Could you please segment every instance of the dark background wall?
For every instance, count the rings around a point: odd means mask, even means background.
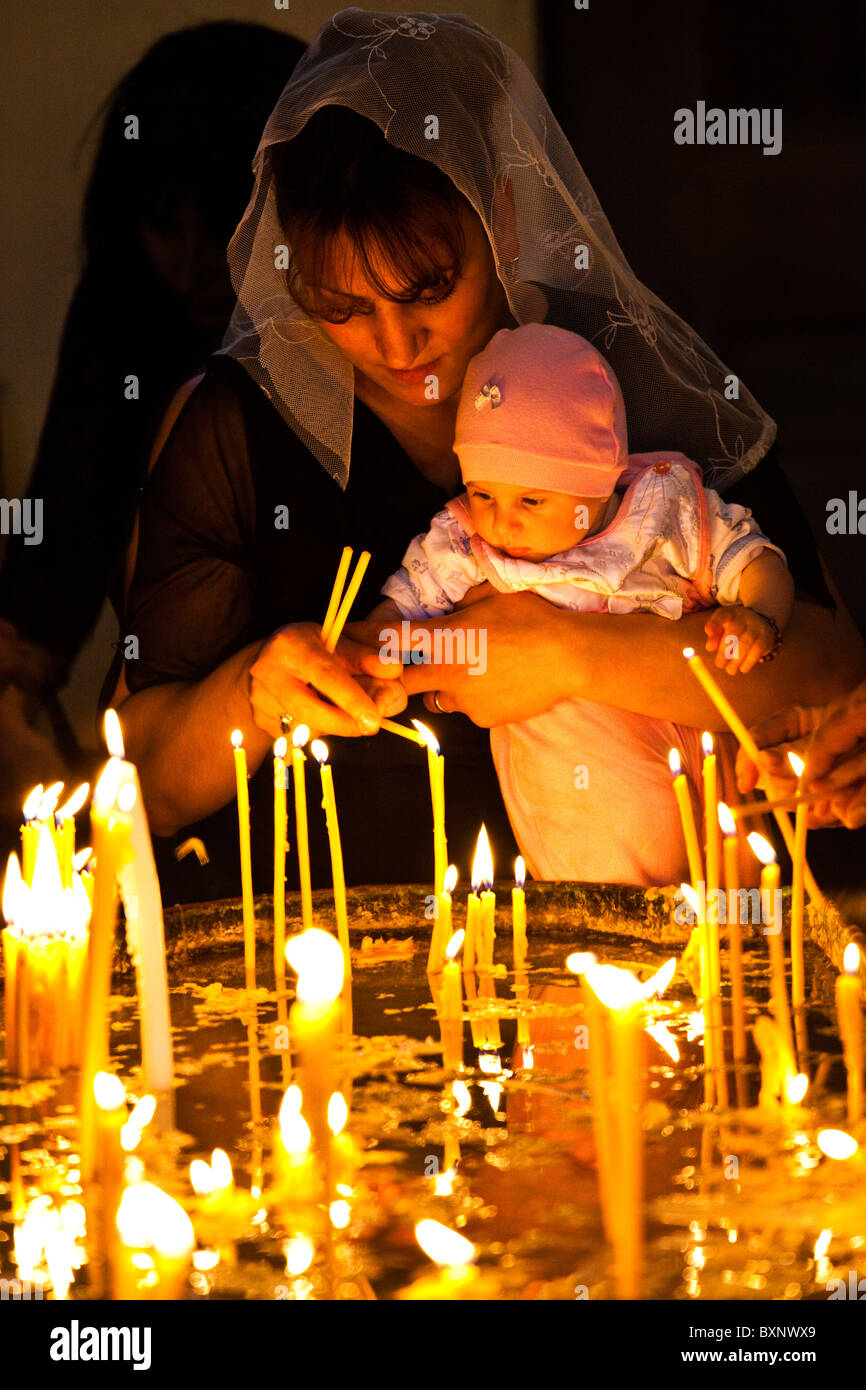
[[[542,85],[639,278],[694,325],[778,422],[781,461],[795,486],[829,567],[861,627],[866,626],[866,586],[862,581],[864,537],[827,535],[827,500],[858,488],[866,496],[861,410],[866,359],[866,276],[863,269],[866,217],[866,7],[857,0],[832,0],[829,4],[711,3],[701,0],[591,0],[587,11],[561,0],[538,5],[542,52]],[[773,157],[752,146],[681,146],[674,143],[674,111],[702,100],[709,106],[782,108],[782,151]]]

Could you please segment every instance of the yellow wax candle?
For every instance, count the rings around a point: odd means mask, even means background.
[[[727,1107],[728,1101],[727,1075],[725,1068],[723,1018],[721,1002],[721,971],[718,893],[720,883],[719,860],[719,832],[717,812],[717,762],[712,735],[705,731],[702,735],[703,762],[702,777],[704,796],[704,826],[706,850],[706,900],[709,905],[706,917],[710,1002],[710,1016],[708,1022],[713,1032],[713,1054],[717,1069],[715,1081],[720,1106]]]
[[[439,1009],[440,1031],[443,1048],[443,1064],[446,1069],[459,1070],[463,1064],[462,981],[462,971],[457,958],[466,933],[459,931],[452,936],[445,949],[446,960],[442,973],[442,982]]]
[[[838,1022],[843,1043],[844,1057],[847,1077],[848,1124],[853,1125],[861,1119],[863,1108],[863,1054],[859,972],[860,958],[859,948],[852,942],[846,947],[843,962],[843,974],[838,976],[835,989]]]
[[[515,972],[525,969],[527,950],[525,894],[524,888],[525,876],[525,865],[522,855],[515,862],[515,885],[512,891],[513,957]]]
[[[274,744],[274,858],[273,881],[274,925],[274,957],[275,985],[278,997],[278,1010],[285,987],[285,858],[288,847],[287,840],[286,766],[284,761],[287,749],[287,740],[281,736]],[[283,996],[282,1003],[285,1011],[285,1000]]]
[[[777,919],[776,897],[780,881],[780,871],[773,848],[766,839],[755,831],[747,836],[751,848],[762,864],[761,885],[762,915],[764,919],[764,931],[768,941],[771,971],[771,999],[773,1014],[783,1040],[793,1060],[795,1056],[785,970],[783,927],[780,915]]]
[[[335,797],[332,768],[328,762],[328,748],[322,740],[314,740],[311,744],[311,750],[319,764],[323,799],[322,806],[325,811],[331,863],[336,922],[338,937],[344,956],[344,985],[343,990],[344,1012],[344,1030],[351,1035],[353,1029],[352,996],[352,973],[344,872],[341,842]]]
[[[759,751],[751,734],[701,659],[692,648],[684,648],[683,653],[693,674],[737,738],[741,746],[756,766],[760,766]],[[789,818],[781,809],[775,809],[773,813],[785,841],[786,846],[793,859],[794,849],[794,835]],[[806,886],[812,901],[821,902],[823,897],[807,863],[804,868]],[[763,784],[763,778],[759,778],[758,787]]]
[[[342,949],[336,937],[322,930],[311,928],[289,939],[286,946],[286,959],[298,976],[296,998],[290,1013],[290,1027],[294,1049],[298,1054],[302,1070],[304,1106],[316,1153],[323,1163],[327,1162],[330,1140],[327,1114],[330,1097],[338,1089],[336,1047],[342,1019],[340,996],[343,987],[345,962]]]
[[[444,958],[444,950],[452,935],[452,896],[457,880],[457,868],[451,864],[446,872],[443,891],[435,900],[436,908],[428,954],[427,973],[437,973],[442,969]]]
[[[724,835],[723,844],[731,979],[733,1030],[733,1054],[736,1062],[743,1063],[746,1057],[746,1043],[741,926],[739,919],[739,848],[736,821],[725,803],[719,802],[718,807],[718,819]]]
[[[474,943],[478,967],[492,967],[495,935],[495,896],[492,890],[494,875],[493,859],[486,828],[483,824],[477,841],[472,870],[473,889],[477,885],[481,886],[477,924],[477,936]]]
[[[434,890],[437,896],[442,893],[444,886],[444,878],[447,866],[447,844],[445,830],[444,771],[444,758],[441,754],[439,744],[431,730],[419,721],[413,718],[412,723],[426,744],[433,816],[434,850]]]
[[[299,725],[292,733],[292,757],[296,832],[302,911],[303,930],[311,930],[313,922],[311,881],[305,775],[306,758],[302,750],[311,733],[306,725]]]
[[[110,1258],[116,1235],[115,1223],[124,1187],[125,1156],[121,1141],[121,1131],[128,1117],[123,1084],[117,1077],[107,1072],[97,1072],[93,1082],[96,1128],[95,1144],[96,1148],[95,1173],[98,1191],[96,1230],[98,1252],[105,1261]]]
[[[609,1052],[609,1041],[600,1002],[594,991],[585,982],[582,988],[588,1041],[588,1064],[593,1111],[597,1169],[603,1226],[606,1238],[613,1245],[617,1244],[620,1212],[615,1193],[616,1170],[618,1159],[614,1151],[614,1134],[610,1090],[611,1066]]]
[[[55,819],[56,825],[55,841],[57,850],[61,879],[64,888],[72,887],[73,859],[75,851],[75,815],[85,803],[89,794],[89,783],[81,784],[64,805],[58,809]]]
[[[690,878],[694,887],[698,892],[698,886],[704,878],[699,844],[689,786],[685,775],[682,771],[679,751],[672,747],[669,753],[669,765],[674,780],[673,787],[679,810],[688,858]]]
[[[489,968],[493,965],[493,961],[495,937],[495,895],[491,888],[483,889],[480,898],[481,911],[480,922],[480,933],[482,949],[479,955],[479,964]]]
[[[96,865],[85,996],[85,1030],[80,1087],[80,1150],[82,1178],[86,1181],[92,1180],[96,1158],[96,1122],[93,1083],[97,1072],[106,1070],[109,1058],[109,1027],[108,1004],[117,915],[118,877],[121,869],[129,861],[135,789],[122,781],[123,771],[121,761],[113,756],[105,766],[94,791],[91,813],[91,824]]]
[[[797,806],[795,817],[794,851],[792,861],[791,932],[792,1001],[794,1014],[798,1061],[801,1071],[805,1071],[808,1064],[808,1030],[805,1005],[804,941],[803,937],[807,825],[808,804],[802,803]],[[788,760],[799,782],[805,766],[803,760],[789,751]]]
[[[463,952],[463,971],[470,971],[474,969],[480,927],[481,911],[480,897],[474,889],[467,898],[467,906],[465,936]]]
[[[710,1107],[715,1103],[716,1093],[715,1089],[716,1065],[714,1050],[715,1031],[711,1025],[710,978],[705,899],[688,884],[682,883],[680,887],[683,896],[690,905],[695,915],[696,923],[690,943],[690,950],[697,949],[699,969],[699,994],[704,1023],[703,1045],[704,1049],[704,1103]]]
[[[242,732],[236,728],[231,736],[234,753],[237,795],[244,937],[245,987],[251,991],[256,987],[255,939],[255,922],[251,862],[250,814],[247,763],[242,741]]]
[[[192,1223],[180,1204],[150,1182],[137,1182],[125,1188],[117,1214],[116,1227],[119,1238],[113,1253],[113,1298],[118,1301],[137,1300],[175,1301],[184,1297],[195,1239]]]

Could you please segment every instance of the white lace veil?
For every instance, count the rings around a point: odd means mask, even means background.
[[[353,366],[287,292],[285,268],[276,269],[276,247],[290,244],[278,218],[270,148],[295,136],[319,107],[340,104],[375,122],[393,145],[436,164],[466,197],[482,221],[516,322],[548,321],[588,337],[610,361],[619,378],[627,408],[630,451],[676,448],[703,465],[706,482],[722,488],[754,467],[774,441],[776,425],[694,331],[638,281],[622,253],[592,189],[536,82],[518,55],[464,15],[396,14],[351,8],[328,19],[297,66],[265,128],[254,162],[256,180],[251,200],[229,246],[229,264],[238,300],[221,350],[239,360],[323,466],[345,487],[348,478],[353,416]],[[507,175],[513,190],[513,210],[502,189]],[[438,119],[438,138],[429,138],[430,115]]]

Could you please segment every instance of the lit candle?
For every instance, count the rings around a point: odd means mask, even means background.
[[[22,879],[29,888],[32,881],[39,835],[39,823],[37,819],[37,813],[44,794],[44,785],[38,784],[28,795],[23,805],[23,823],[21,829],[22,852],[21,863]]]
[[[274,856],[273,879],[274,927],[274,966],[279,1018],[283,1022],[285,1011],[285,866],[286,853],[288,849],[287,838],[286,770],[285,759],[288,743],[283,736],[275,740],[273,752],[274,792]]]
[[[142,1079],[146,1090],[158,1095],[162,1120],[169,1129],[173,1123],[173,1055],[161,890],[156,869],[150,832],[136,766],[126,759],[121,727],[115,711],[108,709],[104,722],[106,742],[111,756],[120,760],[120,784],[129,788],[131,825],[130,834],[130,855],[119,867],[119,889],[124,908],[128,949],[135,968],[141,1033]]]
[[[273,1148],[274,1173],[276,1189],[275,1195],[278,1203],[303,1203],[316,1200],[319,1195],[319,1184],[310,1153],[312,1138],[311,1130],[301,1112],[303,1098],[299,1087],[295,1083],[287,1088],[278,1115],[278,1131]]]
[[[255,921],[251,862],[250,814],[247,765],[241,730],[235,729],[231,735],[235,766],[238,815],[244,937],[245,987],[249,992],[256,989],[255,939]]]
[[[82,1176],[85,1182],[92,1179],[96,1161],[96,1120],[93,1084],[97,1072],[107,1070],[109,1058],[109,1018],[108,1005],[117,916],[119,870],[131,859],[132,808],[136,797],[135,787],[123,780],[123,768],[119,758],[110,757],[97,783],[92,800],[91,824],[96,865],[84,1010],[85,1030],[80,1089],[80,1151]]]
[[[115,1300],[177,1300],[183,1297],[195,1240],[192,1223],[180,1204],[150,1182],[138,1182],[126,1187],[117,1213],[116,1226],[121,1244],[115,1249],[113,1296]]]
[[[457,868],[451,864],[446,871],[442,893],[436,899],[436,908],[431,935],[427,966],[428,973],[436,973],[442,969],[445,945],[450,941],[452,933],[452,895],[457,882]]]
[[[847,1079],[848,1124],[853,1126],[861,1119],[863,1105],[863,1069],[862,1024],[859,975],[860,953],[857,944],[852,942],[846,946],[843,961],[843,974],[839,975],[836,982],[836,997],[837,1015],[842,1039]]]
[[[602,1019],[609,1032],[613,1087],[612,1121],[614,1138],[613,1147],[616,1175],[611,1190],[619,1211],[615,1228],[616,1241],[615,1258],[617,1291],[620,1299],[638,1299],[643,1262],[644,1221],[643,1214],[643,1047],[644,997],[642,988],[631,972],[608,966],[590,965],[585,972],[587,982],[603,1005]]]
[[[702,776],[704,799],[704,824],[706,848],[706,901],[709,905],[706,915],[710,1002],[709,1026],[713,1029],[713,1054],[717,1065],[716,1080],[719,1104],[726,1109],[728,1102],[727,1077],[725,1066],[723,1018],[721,1000],[720,928],[718,907],[720,878],[719,861],[719,831],[717,811],[717,762],[712,735],[706,731],[702,734],[703,765]]]
[[[109,1259],[116,1236],[115,1222],[124,1187],[125,1155],[121,1140],[121,1132],[127,1120],[126,1098],[122,1082],[115,1076],[107,1072],[97,1072],[93,1082],[96,1124],[96,1151],[95,1174],[98,1190],[95,1221],[98,1251],[102,1259]]]
[[[334,788],[332,768],[328,762],[328,747],[322,740],[314,740],[311,744],[311,750],[319,764],[323,798],[322,804],[325,811],[330,853],[337,933],[344,955],[344,1029],[350,1035],[353,1031],[352,1010],[352,973],[344,872],[341,843]]]
[[[525,893],[524,889],[525,877],[525,864],[522,856],[518,856],[515,862],[515,885],[512,891],[513,943],[513,958],[515,972],[525,968],[527,951]]]
[[[306,931],[312,928],[313,921],[311,879],[305,776],[306,759],[302,750],[310,735],[309,727],[299,724],[292,733],[292,756],[297,849],[298,855],[303,927]]]
[[[63,887],[68,888],[72,886],[73,860],[75,849],[75,814],[85,803],[89,794],[90,788],[88,783],[81,784],[64,805],[58,809],[55,816],[57,853]]]
[[[805,1002],[804,946],[803,940],[806,848],[808,804],[804,802],[797,805],[795,817],[794,851],[792,859],[791,944],[792,999],[799,1066],[804,1072],[807,1068],[809,1047]],[[788,761],[800,783],[805,764],[802,759],[793,752],[788,752]]]
[[[736,822],[726,803],[720,802],[717,809],[719,823],[724,837],[723,842],[729,947],[730,952],[733,1028],[733,1054],[736,1062],[743,1063],[746,1058],[746,1043],[741,926],[739,919],[739,846]]]
[[[426,1218],[415,1225],[416,1239],[423,1250],[439,1267],[435,1274],[423,1276],[396,1295],[401,1300],[441,1301],[464,1300],[494,1301],[501,1296],[495,1279],[481,1274],[474,1262],[476,1255],[475,1247],[463,1236],[434,1220]]]
[[[289,939],[286,946],[286,959],[298,976],[295,1002],[290,1013],[290,1026],[294,1049],[298,1052],[303,1074],[303,1095],[314,1146],[321,1160],[327,1162],[329,1135],[327,1112],[330,1096],[338,1089],[335,1050],[342,1014],[340,998],[344,979],[344,956],[339,941],[331,934],[316,928],[310,928]]]
[[[681,820],[687,853],[690,877],[695,890],[704,878],[699,845],[688,781],[681,767],[680,755],[677,749],[672,748],[669,753],[669,766],[674,780],[673,785]]]
[[[779,889],[780,873],[775,853],[767,840],[755,831],[747,837],[753,851],[762,864],[761,885],[762,914],[765,922],[763,930],[768,939],[771,969],[771,998],[773,1013],[781,1035],[793,1058],[794,1048],[786,981],[782,921],[776,918],[776,895]]]
[[[458,931],[452,936],[445,949],[446,960],[442,973],[442,982],[439,1009],[440,1032],[443,1049],[443,1064],[446,1069],[459,1070],[463,1063],[463,1018],[462,995],[462,971],[457,958],[465,938],[464,931]]]
[[[695,652],[693,648],[684,648],[683,653],[693,674],[737,738],[741,746],[756,766],[760,768],[760,755],[756,743],[743,722],[700,657]],[[783,810],[775,809],[774,814],[789,853],[794,856],[794,834],[788,817]],[[823,902],[823,897],[807,863],[804,869],[806,886],[812,901]],[[758,780],[758,787],[763,785],[763,776]]]
[[[482,825],[477,842],[475,860],[473,866],[473,883],[475,879],[476,866],[482,889],[480,896],[480,909],[478,919],[478,936],[475,944],[478,967],[492,967],[495,936],[495,895],[493,891],[494,871],[491,848],[485,826]]]
[[[426,744],[433,816],[434,850],[434,889],[437,897],[442,893],[447,862],[447,846],[445,830],[444,774],[444,758],[440,751],[440,746],[431,730],[419,721],[413,718],[412,723]]]

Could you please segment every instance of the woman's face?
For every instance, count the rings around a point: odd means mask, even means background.
[[[334,240],[326,286],[306,283],[321,311],[350,316],[339,324],[318,318],[319,325],[367,382],[400,403],[422,406],[458,396],[469,361],[501,327],[515,326],[503,287],[496,274],[492,251],[481,221],[471,210],[460,211],[467,243],[462,272],[445,294],[438,290],[426,291],[413,302],[401,303],[386,298],[371,285],[354,259],[352,244],[342,231]],[[389,266],[383,261],[373,266],[385,286],[390,284]],[[298,251],[297,266],[303,277],[303,255]]]

